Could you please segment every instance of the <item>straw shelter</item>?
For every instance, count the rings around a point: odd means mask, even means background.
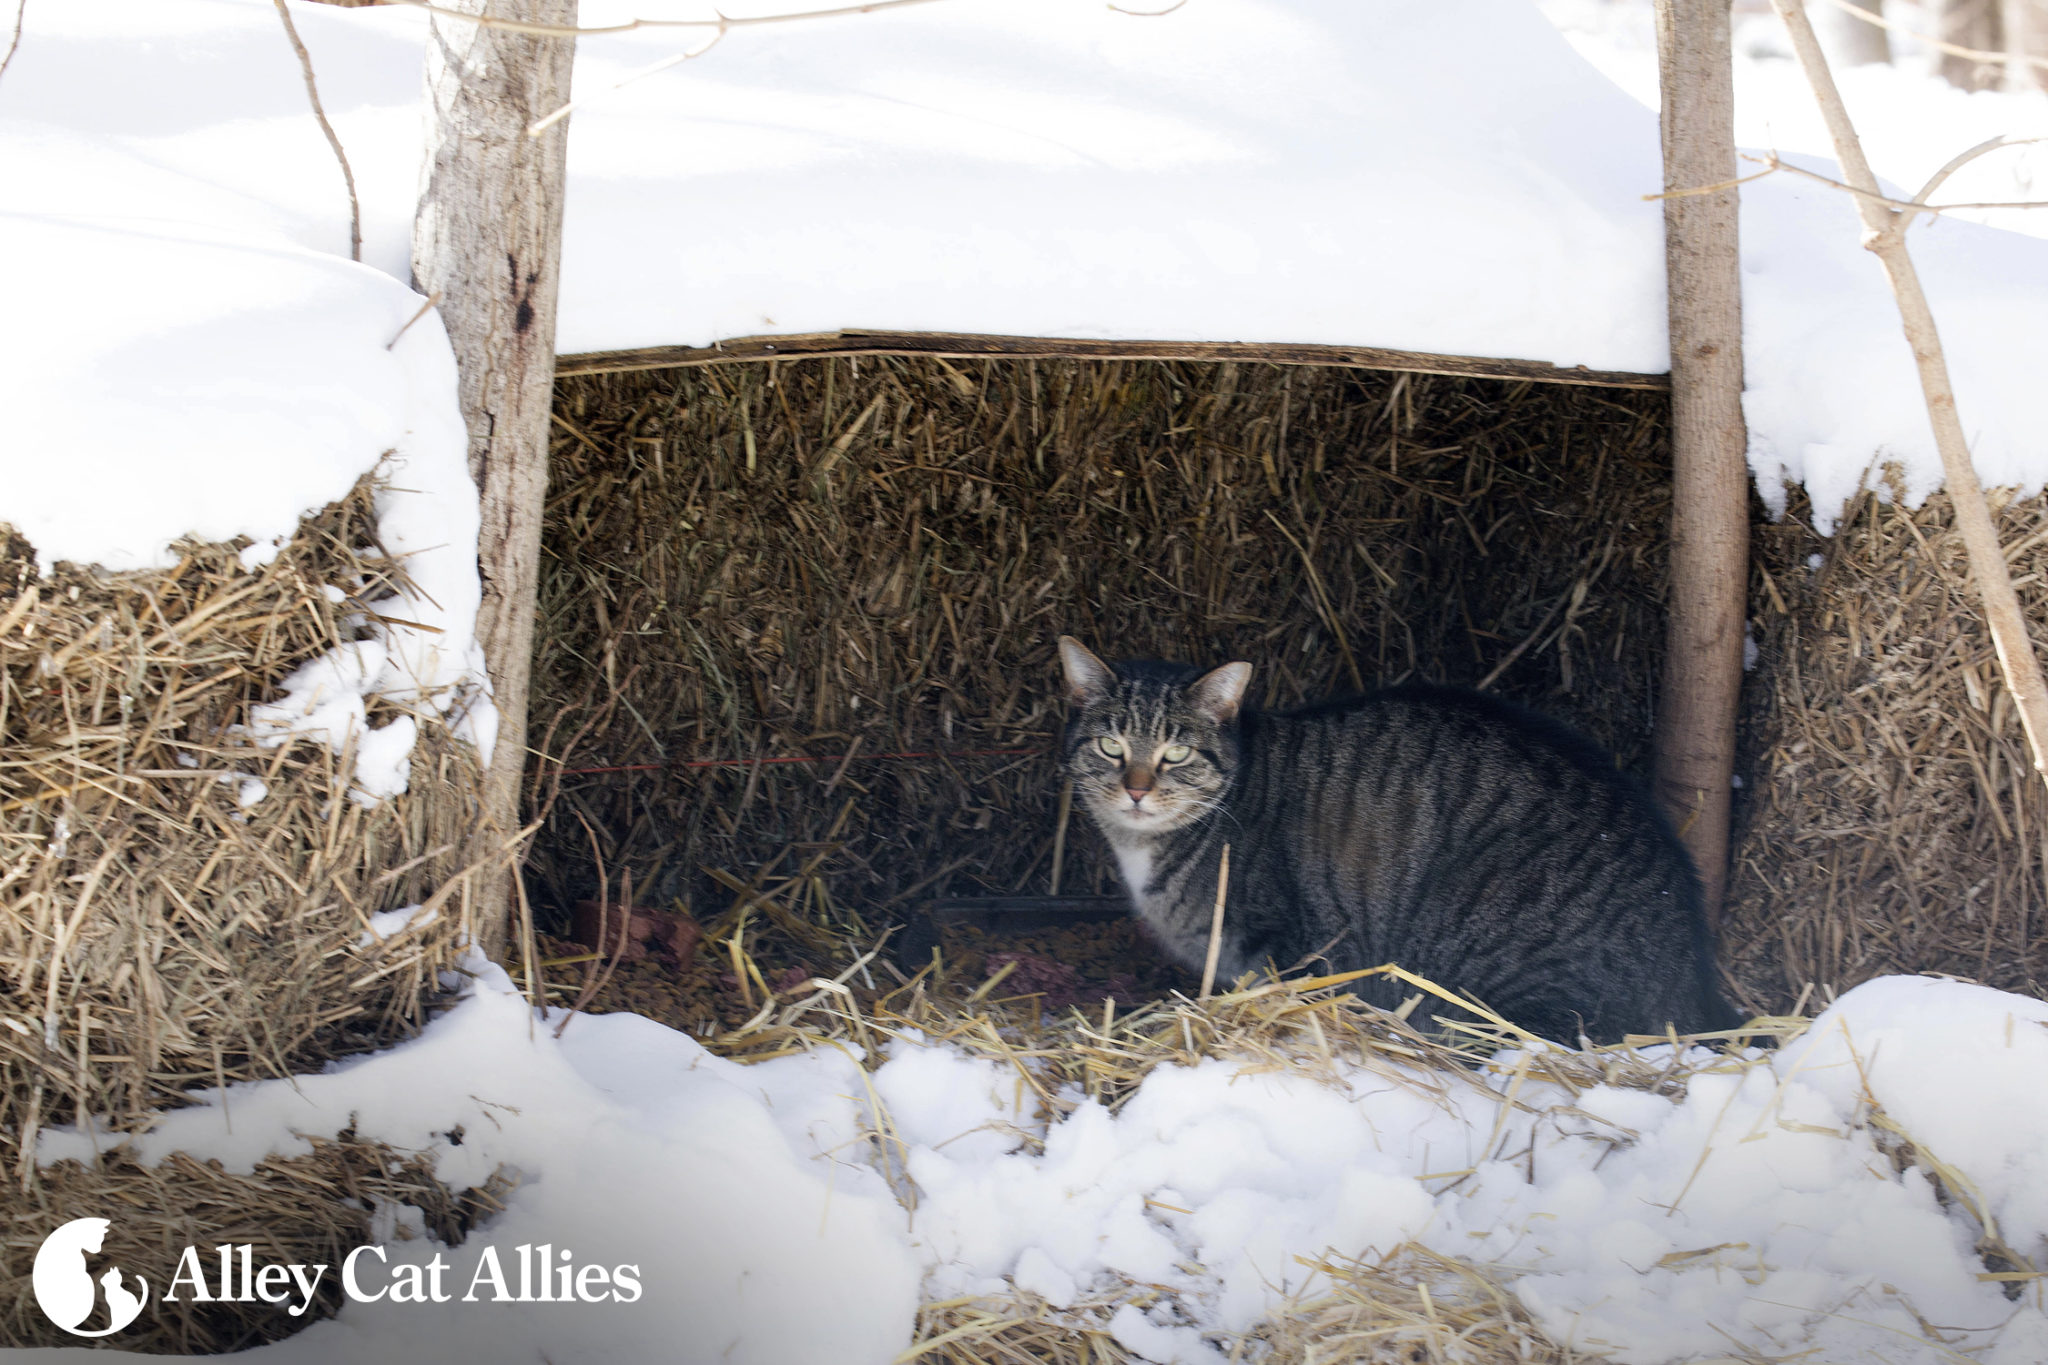
[[[1050,746],[1060,722],[1052,638],[1076,632],[1112,655],[1251,659],[1262,700],[1278,706],[1410,676],[1485,687],[1571,721],[1647,776],[1665,641],[1670,506],[1668,397],[1646,376],[1573,383],[1232,357],[1195,359],[891,354],[864,338],[864,354],[781,358],[566,357],[558,393],[536,666],[538,833],[526,877],[543,928],[565,931],[572,906],[631,875],[636,902],[689,909],[777,969],[830,957],[835,938],[879,932],[931,897],[1116,893],[1116,879],[1087,821],[1064,822]],[[2039,819],[2017,723],[2002,695],[1938,498],[1915,513],[1871,493],[1830,539],[1752,503],[1751,637],[1724,957],[1743,1005],[1766,1014],[1888,971],[1940,970],[2038,990]],[[2040,551],[2037,502],[2005,511],[2016,567]]]
[[[544,822],[527,867],[541,919],[560,929],[571,906],[631,873],[635,898],[716,918],[748,889],[777,886],[777,921],[879,929],[930,896],[1117,890],[1087,822],[1061,827],[1053,637],[1076,632],[1113,656],[1250,658],[1265,701],[1283,705],[1410,675],[1485,685],[1568,715],[1643,767],[1661,635],[1661,549],[1668,512],[1664,402],[1652,378],[1621,388],[1239,359],[1118,360],[869,355],[613,369],[615,358],[569,359],[559,388],[535,678]]]
[[[196,1087],[284,1075],[407,1036],[450,988],[459,942],[518,922],[510,953],[537,1002],[642,1007],[743,1057],[790,1040],[793,984],[865,952],[932,898],[1117,891],[1104,851],[1060,796],[1053,637],[1075,632],[1105,654],[1250,659],[1260,700],[1278,706],[1412,676],[1491,689],[1574,723],[1648,778],[1655,746],[1686,756],[1700,726],[1667,724],[1702,674],[1685,641],[1708,638],[1745,700],[1739,753],[1714,748],[1678,806],[1690,829],[1738,779],[1722,955],[1740,1004],[1774,1015],[1884,971],[1941,970],[2036,992],[2045,974],[2048,820],[1937,498],[1916,511],[1874,488],[1829,538],[1765,516],[1725,457],[1718,492],[1697,486],[1699,376],[1652,375],[1362,347],[845,332],[552,357],[552,282],[541,301],[456,287],[445,301],[469,380],[475,336],[527,335],[523,399],[546,438],[518,469],[511,436],[482,463],[487,580],[515,582],[524,550],[491,528],[521,522],[540,536],[535,601],[500,593],[483,634],[495,668],[532,654],[531,723],[514,725],[490,777],[450,733],[424,724],[405,796],[355,800],[349,754],[303,738],[265,745],[244,727],[291,670],[352,639],[351,616],[405,573],[378,548],[368,486],[310,518],[274,561],[191,543],[173,568],[119,575],[66,565],[44,579],[18,537],[0,546],[0,1024],[0,1129],[13,1231],[5,1240],[10,1340],[49,1341],[21,1273],[41,1236],[86,1194],[189,1213],[140,1227],[123,1260],[160,1282],[168,1248],[227,1232],[324,1257],[369,1237],[378,1200],[404,1199],[453,1236],[493,1208],[493,1190],[448,1191],[406,1155],[341,1141],[242,1178],[193,1163],[38,1166],[38,1134],[58,1124],[111,1135]],[[584,901],[688,913],[699,951],[602,964],[576,914]],[[908,957],[860,1005],[900,988],[976,999],[1033,967],[988,938],[942,944],[929,977]],[[1071,949],[1125,1000],[1159,999],[1178,982],[1137,939],[1105,933]],[[2035,622],[2048,620],[2048,514],[2038,500],[2002,508],[2007,551]],[[161,1320],[146,1344],[223,1350],[278,1329],[224,1308]],[[1315,1306],[1331,1322],[1435,1312],[1401,1297],[1431,1266],[1356,1276],[1360,1296]],[[1721,560],[1677,562],[1671,525],[1719,518]],[[559,220],[513,254],[488,243],[475,276],[497,289],[506,255],[554,263]],[[1746,601],[1754,669],[1735,677],[1737,633],[1693,591]],[[510,898],[496,893],[512,815],[532,831]],[[1728,334],[1729,315],[1680,290],[1681,326]],[[415,904],[431,910],[384,937],[377,915]],[[1719,175],[1673,157],[1672,184],[1709,184]],[[1079,977],[1022,993],[1054,1006]],[[1501,1353],[1531,1347],[1509,1313]],[[1330,1004],[1362,1031],[1394,1026]],[[490,783],[519,785],[509,814]]]
[[[1052,636],[1077,630],[1106,652],[1249,657],[1271,704],[1413,675],[1490,688],[1571,720],[1643,772],[1659,700],[1670,506],[1668,399],[1654,377],[1445,373],[1223,351],[1202,356],[883,354],[713,359],[641,368],[570,358],[558,386],[536,660],[537,715],[526,810],[541,821],[523,876],[538,931],[567,931],[576,900],[618,897],[699,916],[707,944],[687,971],[654,959],[619,966],[609,988],[571,946],[521,952],[534,983],[558,1002],[635,1006],[703,1032],[733,1029],[798,975],[839,962],[931,897],[1049,891],[1115,891],[1092,831],[1060,814]],[[347,761],[315,743],[258,749],[236,728],[287,672],[348,634],[330,583],[373,597],[402,567],[377,556],[366,488],[315,518],[271,565],[247,568],[233,547],[191,545],[174,570],[120,576],[66,568],[41,583],[16,541],[5,608],[11,998],[58,1001],[56,1040],[6,1035],[11,1134],[91,1114],[120,1126],[191,1085],[278,1074],[400,1037],[430,1009],[456,937],[476,923],[478,784],[466,749],[427,729],[411,793],[371,809],[347,798]],[[1830,539],[1758,510],[1735,875],[1723,952],[1743,1004],[1769,1014],[1885,971],[1936,969],[2039,990],[2042,811],[1936,499],[1917,511],[1870,493]],[[365,1209],[309,1215],[308,1186],[444,1209],[451,1229],[489,1211],[489,1192],[445,1191],[397,1155],[343,1145],[238,1178],[195,1165],[34,1169],[32,1136],[9,1151],[17,1266],[85,1180],[195,1212],[124,1255],[136,1266],[240,1208],[245,1232],[316,1252],[371,1235]],[[2038,500],[2004,507],[2008,552],[2039,621],[2048,523]],[[1146,969],[1142,942],[1097,943],[1091,970],[1137,1001],[1185,983]],[[163,1345],[222,1347],[271,1329],[222,1309],[162,1325]],[[947,944],[949,980],[968,994],[1004,970],[1001,941]],[[425,900],[443,917],[381,945],[363,933],[369,915]],[[43,1339],[31,1304],[8,1305],[17,1340]],[[1406,1269],[1373,1291],[1371,1314],[1393,1309]]]

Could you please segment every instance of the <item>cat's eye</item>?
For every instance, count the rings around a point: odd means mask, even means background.
[[[1191,755],[1192,751],[1189,745],[1174,745],[1167,748],[1162,756],[1165,762],[1172,763],[1178,763],[1186,761]]]
[[[1123,757],[1125,750],[1123,744],[1119,741],[1110,737],[1103,737],[1098,740],[1098,747],[1104,755],[1113,759]]]

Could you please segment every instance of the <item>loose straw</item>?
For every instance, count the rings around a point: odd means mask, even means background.
[[[1230,845],[1226,841],[1222,848],[1218,883],[1213,912],[1211,929],[1199,997],[1205,999],[1211,996],[1220,955],[1221,938],[1230,867]]]

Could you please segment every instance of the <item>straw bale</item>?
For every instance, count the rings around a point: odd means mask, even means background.
[[[249,709],[298,666],[356,635],[364,608],[402,582],[402,567],[378,548],[370,481],[307,521],[270,564],[246,568],[234,546],[185,544],[169,570],[115,574],[64,564],[38,580],[30,546],[0,527],[0,1163],[0,1203],[12,1223],[4,1320],[16,1341],[30,1321],[19,1229],[122,1207],[128,1236],[181,1243],[217,1209],[281,1245],[334,1236],[355,1217],[331,1207],[332,1181],[323,1176],[295,1189],[287,1166],[264,1178],[264,1199],[210,1198],[233,1183],[187,1162],[147,1175],[110,1160],[97,1169],[37,1166],[37,1134],[48,1125],[87,1121],[106,1146],[194,1088],[290,1074],[409,1035],[442,990],[439,977],[471,920],[464,869],[477,809],[474,758],[438,725],[422,724],[408,794],[367,809],[349,796],[353,757],[303,739],[263,749],[240,730]],[[441,895],[439,919],[374,946],[361,946],[368,915]],[[192,1320],[165,1328],[193,1346],[240,1344],[249,1329]],[[238,799],[252,776],[269,790],[250,806]],[[372,724],[392,719],[392,707],[376,703]]]
[[[462,922],[459,903],[438,924],[379,950],[355,947],[370,913],[426,899],[452,874],[473,813],[474,761],[440,726],[423,725],[410,796],[366,808],[348,796],[352,757],[303,740],[265,750],[239,731],[250,704],[268,699],[291,670],[356,633],[350,616],[390,591],[402,569],[376,548],[369,483],[312,519],[269,565],[247,570],[233,547],[186,544],[171,570],[113,575],[66,565],[38,583],[26,543],[15,537],[0,549],[0,963],[10,1028],[0,1032],[1,1118],[20,1174],[20,1135],[86,1111],[124,1124],[197,1082],[290,1074],[307,1063],[392,1039],[416,1022]],[[237,799],[245,776],[258,776],[269,793],[246,809]]]
[[[324,1275],[311,1308],[298,1318],[268,1303],[197,1302],[188,1293],[174,1303],[163,1298],[185,1246],[195,1246],[210,1276],[218,1264],[217,1245],[253,1243],[257,1263],[339,1265],[351,1250],[374,1240],[409,1235],[393,1215],[401,1204],[417,1211],[427,1233],[452,1245],[501,1207],[507,1183],[497,1178],[479,1188],[455,1192],[432,1175],[432,1158],[346,1135],[312,1141],[308,1156],[267,1159],[246,1175],[175,1153],[159,1166],[144,1166],[115,1155],[94,1168],[68,1161],[46,1169],[29,1193],[14,1202],[0,1245],[7,1294],[0,1298],[0,1340],[11,1346],[78,1346],[81,1342],[52,1325],[37,1308],[30,1290],[30,1267],[42,1239],[65,1220],[90,1213],[113,1217],[102,1251],[122,1272],[140,1274],[152,1291],[149,1311],[115,1338],[123,1350],[153,1354],[213,1354],[243,1349],[292,1334],[338,1311],[343,1297],[338,1273]]]
[[[1778,1009],[1812,983],[1828,995],[1888,972],[1939,971],[2038,996],[2048,978],[2048,804],[2001,676],[1943,495],[1912,511],[1888,491],[1857,498],[1830,539],[1814,534],[1801,504],[1780,524],[1758,527],[1751,612],[1760,659],[1746,703],[1746,789],[1723,953],[1750,1002]],[[2000,535],[2037,641],[2048,641],[2048,502],[1995,497]]]
[[[535,674],[535,747],[567,768],[651,769],[560,775],[540,763],[534,805],[547,813],[528,879],[545,922],[631,871],[640,901],[717,915],[754,896],[752,922],[806,953],[804,925],[842,933],[881,926],[922,896],[1046,891],[1060,780],[1046,751],[1059,725],[1054,638],[1071,631],[1106,654],[1252,660],[1262,700],[1281,705],[1409,675],[1490,686],[1573,721],[1641,767],[1662,633],[1665,401],[1662,395],[1331,368],[1225,363],[837,358],[578,377],[560,383]],[[1091,826],[1070,829],[1061,890],[1113,891],[1113,873]]]

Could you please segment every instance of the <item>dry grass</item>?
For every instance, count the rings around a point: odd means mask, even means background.
[[[1293,367],[1184,363],[816,359],[580,378],[561,385],[538,672],[545,750],[571,768],[645,768],[568,776],[531,863],[537,898],[550,915],[629,868],[647,900],[727,917],[746,902],[767,957],[819,959],[822,939],[888,924],[920,897],[1046,891],[1059,781],[1044,750],[1057,730],[1052,637],[1074,631],[1109,654],[1251,658],[1269,704],[1412,675],[1492,687],[1572,722],[1643,770],[1661,652],[1667,448],[1660,395]],[[1870,498],[1826,541],[1800,524],[1759,521],[1751,613],[1762,662],[1747,684],[1737,860],[1723,947],[1740,1001],[1753,1011],[1785,1011],[1812,983],[1823,995],[1884,971],[1942,970],[2029,992],[2042,990],[2047,818],[1938,498],[1916,514]],[[2048,639],[2048,512],[2036,501],[2002,513],[2023,598]],[[1113,890],[1113,875],[1087,821],[1074,822],[1062,891]]]
[[[9,1027],[0,1033],[0,1130],[9,1134],[11,1175],[22,1179],[34,1129],[86,1110],[122,1122],[198,1083],[289,1074],[306,1061],[391,1039],[416,1023],[463,918],[455,904],[440,925],[376,951],[355,948],[370,913],[424,899],[447,882],[468,829],[473,766],[465,750],[431,725],[415,760],[415,794],[368,810],[347,798],[352,760],[313,742],[261,749],[236,731],[251,703],[268,698],[289,671],[350,636],[342,617],[388,591],[398,567],[375,552],[368,487],[314,519],[270,565],[248,572],[230,547],[190,546],[167,572],[108,575],[64,566],[40,584],[19,539],[0,558],[0,964]],[[260,775],[270,794],[246,810],[236,800],[242,775]],[[334,604],[322,589],[332,582],[355,596]]]
[[[1753,1003],[1782,1003],[1812,982],[1837,991],[1887,972],[1940,971],[2035,995],[2048,979],[2048,806],[1998,669],[1942,496],[1915,512],[1868,494],[1852,506],[1833,538],[1822,540],[1794,519],[1760,530],[1752,608],[1762,657],[1747,704],[1749,786],[1724,952]],[[2048,502],[2037,499],[2002,506],[1999,529],[2038,643],[2048,638]]]
[[[270,565],[246,570],[232,547],[187,545],[171,570],[113,575],[64,565],[39,582],[27,545],[0,529],[0,1147],[9,1293],[0,1302],[10,1341],[35,1340],[26,1270],[35,1228],[119,1207],[121,1236],[138,1239],[134,1267],[158,1264],[145,1250],[227,1237],[293,1248],[355,1235],[360,1216],[335,1204],[337,1182],[384,1180],[350,1148],[240,1181],[185,1161],[148,1173],[113,1162],[99,1169],[36,1166],[36,1133],[87,1114],[102,1133],[135,1127],[193,1087],[292,1074],[405,1036],[422,1021],[470,915],[461,871],[475,813],[476,768],[466,748],[428,724],[413,758],[413,793],[366,810],[348,797],[354,757],[308,741],[261,749],[238,731],[251,703],[271,699],[285,674],[354,634],[345,617],[391,589],[402,569],[378,551],[368,483],[308,522]],[[230,1317],[166,1319],[148,1345],[221,1350],[250,1341],[253,1325]],[[433,897],[444,891],[441,919],[372,948],[358,946],[369,914]],[[236,799],[245,775],[259,775],[269,794],[246,809]]]
[[[1304,1365],[1564,1365],[1585,1358],[1549,1339],[1495,1273],[1411,1242],[1384,1255],[1349,1259],[1327,1258],[1316,1263],[1328,1286],[1289,1305],[1258,1333],[1272,1353],[1267,1360]]]
[[[572,379],[561,384],[536,668],[537,746],[572,768],[650,766],[652,770],[568,776],[530,865],[539,901],[554,914],[628,868],[649,901],[723,912],[760,868],[791,922],[838,928],[880,925],[918,896],[1046,890],[1058,780],[1045,749],[1058,726],[1053,640],[1073,631],[1106,653],[1253,659],[1264,699],[1283,704],[1409,673],[1494,686],[1577,722],[1636,764],[1643,758],[1661,633],[1663,399],[1647,394],[1314,368],[1232,364],[824,359]],[[1110,873],[1092,832],[1076,821],[1063,890],[1110,889]]]
[[[251,1174],[237,1174],[179,1153],[151,1168],[114,1155],[92,1169],[69,1161],[44,1170],[29,1193],[10,1203],[8,1226],[0,1241],[7,1293],[0,1301],[0,1340],[10,1346],[79,1344],[43,1317],[29,1293],[29,1270],[41,1239],[73,1216],[113,1215],[103,1253],[126,1274],[139,1273],[153,1291],[149,1313],[116,1337],[121,1349],[148,1353],[211,1354],[238,1350],[290,1335],[337,1311],[343,1297],[337,1271],[324,1275],[312,1308],[299,1318],[267,1303],[198,1302],[188,1293],[175,1302],[162,1298],[186,1245],[196,1246],[210,1274],[218,1243],[253,1244],[257,1263],[339,1266],[350,1251],[373,1240],[372,1222],[379,1210],[402,1204],[419,1210],[429,1232],[452,1245],[499,1209],[505,1189],[496,1179],[484,1188],[454,1192],[433,1176],[431,1158],[344,1136],[333,1140],[313,1139],[311,1155],[263,1160]]]
[[[937,967],[888,992],[860,990],[859,963],[831,983],[814,981],[767,1006],[748,1024],[707,1041],[738,1061],[765,1060],[836,1040],[877,1060],[876,1040],[908,1032],[1012,1067],[1044,1119],[1069,1113],[1075,1093],[1119,1110],[1154,1069],[1226,1058],[1255,1069],[1285,1070],[1334,1082],[1363,1069],[1437,1103],[1474,1094],[1501,1108],[1534,1113],[1525,1081],[1548,1081],[1570,1096],[1599,1084],[1676,1096],[1700,1070],[1757,1066],[1758,1058],[1697,1052],[1648,1055],[1622,1044],[1578,1053],[1522,1053],[1521,1077],[1497,1088],[1481,1073],[1500,1050],[1526,1041],[1528,1035],[1498,1019],[1451,1024],[1432,1018],[1432,1007],[1452,998],[1430,983],[1407,977],[1419,1003],[1405,1019],[1362,1005],[1344,988],[1365,972],[1308,980],[1251,983],[1204,1001],[1177,996],[1124,1009],[1041,1011],[1029,998],[970,998]],[[1232,1358],[1290,1365],[1552,1364],[1580,1358],[1547,1339],[1495,1270],[1407,1244],[1379,1255],[1350,1259],[1326,1255],[1312,1263],[1321,1273],[1244,1339],[1219,1343]],[[921,1306],[915,1344],[898,1359],[961,1365],[1036,1362],[1076,1365],[1135,1360],[1109,1333],[1110,1317],[1120,1305],[1175,1307],[1161,1287],[1125,1282],[1058,1310],[1029,1293],[927,1302]],[[911,1208],[917,1195],[895,1161],[887,1109],[877,1109],[876,1158]],[[1743,1039],[1784,1038],[1804,1028],[1804,1019],[1758,1019]]]

